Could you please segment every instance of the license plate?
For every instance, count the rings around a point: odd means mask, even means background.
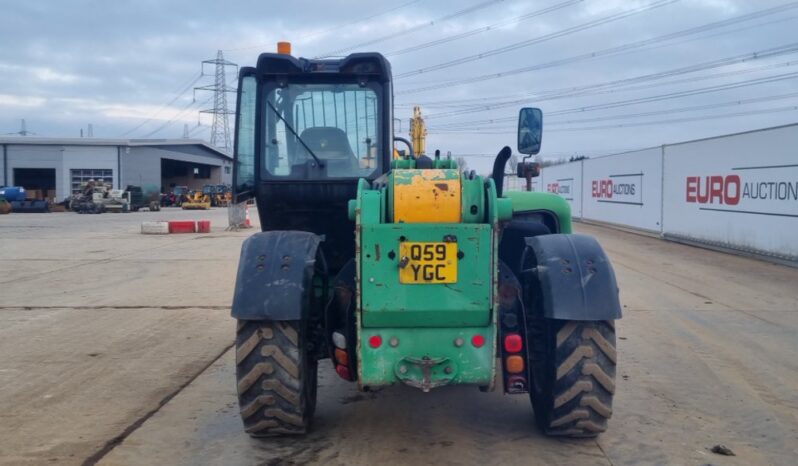
[[[400,283],[411,284],[457,283],[458,262],[457,255],[458,251],[457,243],[451,242],[401,242],[399,248],[400,252],[400,270],[399,275]],[[401,266],[404,262],[404,267]]]

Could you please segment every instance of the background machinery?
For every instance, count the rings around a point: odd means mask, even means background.
[[[212,199],[212,205],[216,207],[227,207],[232,201],[232,191],[230,186],[223,184],[215,185],[215,190],[214,195]]]
[[[182,209],[187,210],[206,210],[211,208],[211,197],[214,193],[208,192],[205,189],[199,190],[192,191],[186,194],[181,204]]]
[[[131,190],[112,189],[111,185],[101,182],[89,181],[81,185],[81,192],[68,199],[68,205],[69,209],[80,214],[97,214],[107,212],[122,212],[126,213],[135,210],[143,206],[138,204],[134,205],[132,201]]]
[[[228,185],[222,184],[208,185],[204,185],[201,192],[209,198],[211,207],[226,207],[232,200],[232,191]]]
[[[170,202],[164,205],[172,205],[177,207],[181,207],[183,202],[187,199],[191,192],[187,186],[175,186],[172,190],[170,194],[169,201]]]
[[[0,187],[0,194],[5,200],[8,206],[3,207],[3,211],[10,208],[9,212],[22,213],[39,213],[50,212],[50,207],[48,202],[44,200],[34,199],[28,199],[26,189],[20,186],[10,186],[6,187]]]
[[[416,155],[417,156],[426,154],[426,142],[427,130],[425,122],[421,114],[421,106],[413,106],[413,118],[410,119],[410,137],[413,150]]]
[[[427,392],[440,386],[460,384],[530,396],[537,424],[546,434],[588,438],[605,430],[612,411],[616,357],[614,320],[622,317],[612,264],[594,238],[572,233],[569,205],[554,193],[504,192],[502,179],[511,148],[500,149],[490,177],[460,172],[454,160],[416,156],[410,143],[407,157],[394,159],[391,70],[388,61],[378,53],[357,53],[338,60],[312,60],[292,57],[286,43],[278,54],[262,53],[255,67],[243,67],[239,76],[234,179],[235,202],[256,199],[263,231],[248,238],[242,246],[231,314],[238,320],[236,343],[238,394],[244,427],[253,436],[305,433],[309,428],[316,403],[318,361],[329,357],[337,375],[364,390],[398,383]],[[519,114],[518,152],[530,155],[539,152],[543,119],[539,109],[525,108]]]
[[[0,196],[0,215],[7,214],[8,214],[12,211],[11,205],[1,193]]]
[[[147,208],[151,211],[159,211],[161,206],[158,194],[152,194],[146,197],[141,186],[129,185],[124,190],[129,193],[130,206],[130,210],[135,212],[142,208]]]

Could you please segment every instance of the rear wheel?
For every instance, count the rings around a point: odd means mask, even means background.
[[[317,381],[317,362],[307,353],[306,332],[299,321],[240,321],[238,323],[236,342],[236,366],[240,413],[247,432],[252,436],[257,437],[287,434],[304,434],[308,429],[315,409]]]
[[[612,403],[615,387],[616,352],[614,323],[610,321],[576,321],[545,319],[536,319],[539,342],[533,347],[530,356],[530,365],[533,381],[530,393],[537,423],[547,435],[574,437],[593,437],[606,430],[608,421],[612,413]]]

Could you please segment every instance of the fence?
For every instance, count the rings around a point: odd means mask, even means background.
[[[798,262],[798,137],[798,124],[791,125],[663,146],[544,168],[534,190],[558,193],[570,203],[574,217],[610,223],[657,233],[665,237],[771,256]],[[523,183],[508,183],[522,188]]]

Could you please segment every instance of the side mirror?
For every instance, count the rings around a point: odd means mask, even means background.
[[[540,176],[540,164],[536,162],[522,162],[517,164],[517,176],[520,178],[532,178]]]
[[[522,108],[519,113],[518,136],[518,141],[517,148],[519,153],[530,155],[538,154],[541,148],[542,132],[542,111],[538,108]]]

